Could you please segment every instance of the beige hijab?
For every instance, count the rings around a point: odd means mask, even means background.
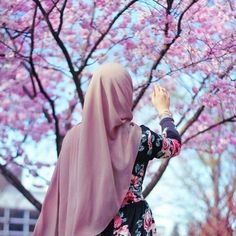
[[[122,202],[128,190],[132,175],[133,166],[136,158],[141,137],[141,128],[131,121],[133,117],[131,109],[132,105],[133,86],[131,78],[128,72],[119,64],[114,63],[110,63],[102,66],[95,72],[93,76],[86,94],[82,117],[82,123],[73,127],[66,135],[63,141],[62,147],[56,167],[42,207],[42,209],[33,234],[35,236],[93,236],[102,232],[119,210]]]

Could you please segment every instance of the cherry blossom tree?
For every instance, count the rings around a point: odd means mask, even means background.
[[[142,121],[148,124],[159,118],[150,104],[150,94],[153,84],[158,83],[167,88],[171,93],[172,111],[183,141],[183,148],[197,149],[203,143],[214,142],[218,144],[211,152],[218,154],[229,144],[236,143],[230,123],[235,122],[235,62],[236,43],[235,36],[235,2],[230,0],[194,0],[176,1],[170,0],[116,1],[102,0],[86,1],[50,0],[12,1],[2,0],[0,6],[1,15],[0,34],[1,85],[0,130],[0,171],[38,210],[42,206],[16,177],[14,172],[7,167],[11,164],[27,170],[34,177],[40,177],[40,170],[50,167],[56,163],[32,159],[25,149],[29,143],[37,143],[46,139],[55,139],[55,150],[59,154],[62,141],[67,131],[80,120],[86,90],[93,70],[98,65],[107,61],[118,61],[128,68],[132,75],[135,88],[133,108],[134,116],[137,117],[144,113],[145,109],[151,109]],[[158,170],[149,174],[151,180],[144,190],[144,197],[149,194],[160,179],[169,163],[169,159],[163,161]],[[218,130],[222,130],[220,138],[210,135]]]
[[[195,161],[184,158],[181,164],[185,171],[176,171],[179,179],[182,183],[182,187],[183,195],[191,196],[191,200],[187,201],[178,199],[182,204],[181,210],[188,222],[188,235],[200,235],[204,236],[211,235],[219,235],[232,236],[236,228],[236,206],[235,202],[236,196],[236,166],[235,149],[231,144],[225,143],[227,148],[221,146],[222,140],[221,136],[222,130],[219,130],[212,134],[212,141],[206,143],[197,149]],[[216,154],[214,151],[217,146],[222,150]],[[219,139],[218,144],[215,143],[215,139]],[[235,130],[235,127],[231,129]]]

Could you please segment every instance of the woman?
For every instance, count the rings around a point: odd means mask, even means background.
[[[154,158],[168,158],[178,155],[180,151],[181,141],[179,134],[175,127],[174,122],[169,111],[169,95],[164,88],[156,86],[152,95],[152,100],[161,117],[162,134],[157,134],[144,125],[139,126],[132,122],[132,103],[133,87],[130,75],[119,63],[109,63],[102,66],[94,73],[85,97],[81,123],[68,131],[63,141],[61,152],[36,225],[33,236],[69,236],[122,235],[154,235],[156,230],[151,210],[142,195],[142,184],[148,161]]]

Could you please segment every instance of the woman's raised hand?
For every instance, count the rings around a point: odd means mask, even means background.
[[[170,104],[170,96],[168,91],[164,88],[159,85],[155,85],[153,91],[153,93],[151,95],[151,99],[153,104],[157,110],[159,114],[162,114],[164,111],[169,110]]]

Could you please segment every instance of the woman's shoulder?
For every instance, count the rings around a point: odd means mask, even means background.
[[[146,125],[142,124],[138,126],[142,127],[140,128],[148,128]]]
[[[151,129],[147,126],[143,124],[142,124],[138,126],[142,127],[141,128],[143,133],[144,132],[146,131],[149,130]]]
[[[142,131],[142,135],[143,137],[145,136],[149,137],[150,136],[155,136],[159,134],[157,130],[155,129],[153,129],[148,126],[144,124],[140,124],[142,125],[139,125]]]

